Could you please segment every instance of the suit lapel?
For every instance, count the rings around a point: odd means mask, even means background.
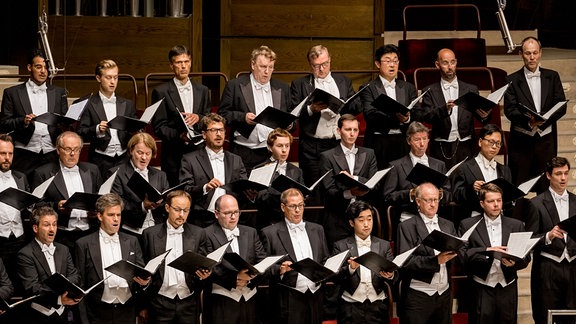
[[[359,148],[359,150],[358,152],[355,156],[355,163],[353,175],[359,175],[364,165],[364,163],[366,159],[366,152],[362,150],[361,152]]]
[[[240,85],[240,89],[243,95],[246,104],[249,110],[249,112],[256,113],[254,98],[252,89],[250,79],[248,79],[248,82],[244,84]]]
[[[272,86],[272,80],[270,81],[271,85],[271,92],[273,104],[273,107],[277,109],[281,109],[282,105],[281,104],[282,92],[281,88],[277,88]]]
[[[125,116],[126,114],[126,101],[121,98],[117,97],[116,110],[116,115],[119,116]]]
[[[197,157],[197,161],[200,166],[208,177],[208,179],[213,179],[214,177],[214,173],[209,159],[208,154],[205,149],[200,149],[200,150],[199,154],[195,157]]]
[[[528,107],[535,112],[536,111],[535,106],[535,104],[526,79],[522,68],[519,72],[518,77],[518,86],[524,98],[524,100],[519,100],[519,102],[528,102]]]
[[[225,182],[226,184],[231,182],[231,180],[233,177],[232,173],[234,169],[233,161],[229,153],[228,152],[224,152],[224,164]]]
[[[410,103],[406,102],[406,97],[405,84],[399,80],[397,78],[396,81],[396,85],[395,89],[396,97],[396,101],[406,106]]]
[[[96,96],[92,96],[90,100],[95,112],[100,120],[107,121],[108,119],[104,109],[104,107],[99,95],[94,95]]]
[[[473,163],[470,163],[469,168],[470,171],[474,178],[480,180],[485,180],[480,168],[478,164],[475,159],[472,159]]]
[[[488,233],[486,225],[486,223],[483,218],[477,226],[475,230],[479,235],[481,239],[486,247],[490,247],[492,246]],[[484,218],[483,214],[481,217]]]
[[[19,95],[22,106],[23,109],[26,114],[31,114],[33,113],[31,105],[29,96],[28,95],[26,83],[25,84],[24,82],[23,87],[18,88],[18,95]]]
[[[407,179],[405,178],[409,175],[413,168],[412,162],[409,155],[406,155],[402,160],[400,163],[401,169],[403,172],[403,174],[400,174],[400,179]],[[412,184],[413,186],[415,185],[413,184]]]
[[[52,183],[58,191],[62,196],[63,197],[67,199],[69,198],[68,191],[67,192],[65,181],[64,181],[62,172],[57,172]]]
[[[79,173],[83,183],[84,188],[84,192],[89,193],[93,193],[93,185],[89,170],[84,169],[79,167]]]
[[[223,230],[219,225],[218,223],[215,223],[211,225],[213,228],[212,234],[218,243],[218,247],[220,247],[227,243],[228,241]],[[227,250],[227,252],[232,252],[232,250],[230,246],[229,246]]]
[[[184,112],[184,108],[177,88],[173,80],[172,81],[168,83],[168,95],[172,101],[173,101],[174,105],[179,112]]]
[[[52,273],[49,266],[45,256],[40,247],[34,239],[31,243],[32,251],[35,257],[38,261],[47,275],[50,276]],[[55,258],[56,272],[59,272],[58,265],[56,261],[56,251],[55,254]]]
[[[547,72],[541,69],[540,68],[541,76],[541,104],[540,102],[541,109],[541,113],[544,113],[548,111],[552,107],[546,104],[548,98],[547,96],[552,93],[551,86],[552,82],[550,78],[550,74],[546,73]]]
[[[93,237],[95,238],[89,242],[88,247],[92,261],[92,263],[95,269],[99,276],[100,280],[104,279],[103,274],[102,257],[100,247],[99,236],[99,232],[96,232]]]
[[[293,261],[297,260],[290,236],[286,223],[284,220],[283,220],[278,223],[279,229],[277,233],[279,240],[284,247],[284,248],[292,259]],[[308,227],[307,230],[308,232]]]
[[[47,93],[47,105],[48,103],[47,111],[50,112],[54,113],[55,107],[55,91],[53,87],[49,86],[47,86],[46,95]]]
[[[349,172],[350,172],[350,168],[349,167],[345,156],[340,145],[337,145],[334,154],[334,159],[337,165],[339,166],[341,170],[345,170]],[[339,173],[336,169],[335,171],[334,169],[335,173]]]
[[[547,209],[549,216],[550,214],[552,224],[557,224],[560,222],[559,215],[552,197],[551,193],[547,190],[544,192],[545,196],[543,202],[544,207]]]
[[[313,232],[310,226],[306,226],[306,230],[307,234],[310,244],[313,256],[313,258],[312,259],[316,261],[322,261],[320,260],[319,260],[318,251],[319,253],[320,249],[318,246],[318,237],[317,233]]]

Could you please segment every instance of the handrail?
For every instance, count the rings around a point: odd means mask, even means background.
[[[150,73],[145,76],[144,81],[145,95],[145,99],[146,107],[150,106],[148,100],[149,97],[149,90],[148,83],[150,78],[160,77],[166,78],[173,77],[175,73],[167,72],[159,72],[157,73]],[[223,78],[226,83],[230,80],[225,73],[219,72],[191,72],[188,77],[217,76]],[[156,79],[162,79],[158,78]]]
[[[406,40],[407,32],[407,23],[406,14],[407,10],[412,9],[440,8],[473,8],[476,12],[478,28],[477,29],[477,38],[481,38],[481,25],[480,14],[479,10],[477,6],[473,4],[433,4],[429,5],[408,5],[404,7],[403,12],[403,24],[404,22],[403,31],[403,40]]]
[[[490,89],[479,89],[484,90],[496,91],[495,87],[494,78],[491,70],[487,67],[457,67],[457,73],[466,74],[466,72],[486,72],[489,77]],[[424,73],[429,72],[439,72],[438,68],[428,67],[421,67],[423,68],[418,68],[414,70],[414,83],[415,87],[419,90],[423,87],[418,86],[418,80],[417,75],[419,71]]]

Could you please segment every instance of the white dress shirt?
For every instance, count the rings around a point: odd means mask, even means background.
[[[122,258],[121,247],[119,239],[119,234],[117,233],[111,236],[109,235],[101,229],[99,229],[99,242],[102,261],[103,272],[104,278],[107,278],[104,283],[104,289],[101,301],[106,303],[113,304],[119,303],[124,304],[132,295],[127,281],[124,279],[105,270],[109,266],[123,259]]]
[[[272,131],[272,128],[259,124],[258,123],[250,134],[248,138],[244,138],[237,130],[234,135],[236,143],[249,148],[253,149],[266,147],[268,134]],[[270,82],[263,85],[255,80],[252,74],[250,74],[250,78],[255,106],[255,115],[259,115],[265,109],[269,106],[273,107],[273,103]]]
[[[191,80],[187,79],[185,84],[182,84],[180,80],[173,78],[173,81],[177,87],[179,96],[184,107],[177,107],[183,109],[187,113],[193,113],[193,90]]]
[[[4,203],[0,202],[0,237],[8,238],[13,233],[15,237],[21,237],[24,233],[23,225],[21,216],[20,211],[15,208]],[[11,170],[4,172],[0,172],[0,192],[8,188],[17,188],[17,185],[13,176]]]
[[[42,251],[49,266],[51,273],[52,274],[56,273],[54,255],[56,247],[52,242],[50,245],[42,244],[36,237],[35,239],[36,243],[39,245]],[[65,307],[61,302],[61,296],[58,296],[57,303],[61,307],[57,308],[53,308],[55,307],[48,308],[34,302],[31,303],[31,308],[32,308],[46,316],[49,316],[55,313],[61,316],[65,309]]]
[[[60,167],[68,195],[69,198],[76,192],[84,192],[84,187],[82,179],[80,173],[78,164],[71,168],[66,167],[60,161]],[[87,211],[78,209],[72,209],[70,214],[70,218],[68,223],[66,227],[59,227],[63,230],[70,231],[78,229],[81,230],[89,230],[89,225],[87,215]]]
[[[340,136],[337,131],[337,122],[341,114],[336,114],[330,108],[325,108],[320,113],[320,118],[314,136],[316,138],[326,139],[335,138],[339,140]],[[314,84],[315,88],[323,90],[337,98],[341,98],[339,89],[335,81],[330,73],[324,78],[315,78]],[[308,107],[308,113],[310,116],[313,114],[309,106]]]
[[[313,259],[313,254],[308,235],[305,227],[306,223],[302,221],[298,224],[294,224],[290,222],[285,218],[285,220],[296,257],[296,261],[300,261],[306,258]],[[296,286],[292,288],[304,294],[308,289],[313,293],[319,289],[321,285],[317,285],[312,281],[301,274],[297,274]]]
[[[104,151],[95,148],[95,152],[111,157],[119,156],[125,153],[127,149],[122,149],[120,141],[118,135],[118,130],[110,128],[109,129],[111,137],[110,141],[108,145]],[[104,111],[108,122],[117,116],[116,97],[114,93],[108,99],[102,92],[98,92],[104,108]],[[100,128],[98,123],[96,126],[96,137],[104,137],[106,132],[101,132]]]
[[[170,263],[179,257],[183,254],[183,240],[182,235],[184,231],[183,225],[176,229],[167,221],[167,229],[166,250],[172,249],[166,257],[164,264],[164,276],[162,285],[158,293],[159,294],[173,300],[177,295],[181,300],[193,294],[187,285],[185,278],[185,273],[168,265]]]
[[[55,150],[55,147],[52,143],[48,129],[48,125],[38,122],[34,122],[34,131],[30,140],[27,145],[24,144],[17,141],[14,144],[15,147],[25,149],[37,153],[43,152],[44,154]],[[38,116],[49,111],[48,110],[47,87],[45,82],[39,86],[35,84],[32,80],[26,82],[27,93],[30,101],[32,113]]]
[[[458,131],[458,127],[459,105],[454,105],[449,116],[451,124],[451,127],[449,135],[447,139],[436,138],[435,140],[440,141],[453,142],[457,140],[464,141],[471,139],[471,136],[467,136],[464,138],[460,138],[460,135]],[[458,98],[459,90],[459,86],[457,78],[453,78],[452,82],[448,82],[442,79],[440,83],[441,83],[441,87],[446,103],[450,100],[455,100]]]
[[[501,267],[501,261],[494,258],[486,280],[476,276],[472,278],[478,283],[494,288],[499,282],[503,288],[514,281],[507,284]],[[502,240],[502,217],[500,216],[493,220],[489,218],[485,213],[484,215],[484,220],[486,225],[487,231],[490,241],[491,246],[502,246],[505,244]]]
[[[390,82],[380,75],[379,76],[379,77],[384,87],[387,96],[397,101],[396,94],[396,83],[395,79]],[[388,134],[392,135],[401,134],[401,130],[398,128],[394,129],[390,129],[388,133]],[[378,132],[374,132],[378,134],[380,133]]]

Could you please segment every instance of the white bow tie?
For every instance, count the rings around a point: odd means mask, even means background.
[[[356,147],[350,150],[346,149],[345,151],[344,149],[344,154],[348,156],[348,155],[353,154],[353,155],[357,154],[358,150],[358,148]]]
[[[42,244],[42,251],[43,253],[47,252],[51,255],[53,255],[55,251],[55,247],[53,243],[49,244],[51,245]]]
[[[107,236],[102,235],[102,236],[104,243],[108,244],[113,242],[114,243],[119,243],[119,236],[120,235],[116,234],[112,236],[105,235]]]
[[[0,179],[1,179],[5,181],[9,181],[12,177],[12,175],[11,170],[9,170],[5,172],[0,172]]]
[[[264,90],[262,91],[268,92],[270,91],[270,87],[269,83],[264,85],[262,85],[258,83],[256,83],[255,86],[256,90]]]
[[[227,239],[230,240],[234,239],[234,237],[239,237],[240,234],[239,231],[238,227],[236,227],[232,230],[226,229],[224,229]]]
[[[564,194],[561,196],[556,195],[555,197],[555,201],[558,202],[563,201],[567,202],[568,200],[568,195],[566,194]]]
[[[384,86],[385,88],[389,88],[394,89],[395,87],[395,80],[391,81],[393,82],[384,82]]]
[[[292,230],[300,229],[298,230],[302,231],[305,231],[305,222],[303,221],[298,224],[288,223],[289,228]]]
[[[102,98],[103,105],[104,104],[108,103],[112,104],[116,104],[116,97],[114,96],[110,98],[103,97],[105,98]]]
[[[184,230],[183,227],[184,226],[181,226],[175,229],[169,227],[167,231],[168,235],[175,235],[182,234]]]
[[[143,170],[141,170],[137,168],[134,169],[134,170],[145,178],[149,177],[148,176],[148,170],[147,168]]]
[[[527,79],[535,78],[536,77],[540,77],[540,71],[539,71],[532,73],[530,72],[526,74]]]
[[[365,247],[370,248],[371,246],[371,240],[369,239],[365,239],[367,240],[356,240],[356,243],[358,248]]]
[[[225,152],[221,151],[217,153],[214,153],[210,152],[209,155],[210,160],[218,160],[223,162],[224,160],[224,153]]]
[[[79,170],[78,165],[76,165],[70,168],[64,167],[63,166],[62,171],[65,173],[75,173],[79,172]]]
[[[438,224],[438,220],[437,216],[436,216],[431,219],[429,219],[425,221],[426,225],[436,225]]]
[[[491,168],[494,170],[496,169],[497,163],[495,160],[489,161],[489,162],[485,160],[484,161],[484,166],[486,169]]]
[[[32,87],[32,91],[35,95],[36,94],[40,92],[45,92],[47,88],[46,84],[43,84],[39,86],[37,85],[33,85]]]
[[[453,88],[457,88],[457,83],[443,83],[443,88],[447,90],[451,88],[451,87]]]
[[[330,83],[332,82],[332,79],[330,78],[317,78],[316,81],[321,84]]]
[[[493,221],[489,220],[488,223],[488,225],[491,226],[499,226],[501,224],[501,220],[499,219]]]
[[[178,89],[180,93],[185,93],[183,92],[191,91],[192,89],[191,84],[189,84],[182,86],[178,86]]]

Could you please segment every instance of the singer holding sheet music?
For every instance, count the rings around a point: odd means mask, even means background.
[[[118,84],[118,78],[119,68],[114,60],[106,59],[101,61],[96,65],[95,72],[95,77],[99,84],[99,93],[91,96],[81,116],[80,123],[77,130],[78,134],[83,137],[84,141],[89,142],[90,146],[88,157],[91,162],[99,166],[100,172],[104,175],[111,168],[121,163],[126,156],[127,146],[130,135],[128,131],[122,130],[118,130],[108,127],[108,122],[118,116],[124,116],[136,118],[136,109],[133,101],[116,95],[116,91]]]
[[[541,124],[518,106],[521,105],[538,114],[545,114],[558,102],[566,100],[559,74],[555,71],[539,67],[542,54],[542,49],[539,40],[533,37],[527,37],[522,42],[519,53],[523,60],[524,64],[523,68],[508,76],[507,80],[512,83],[504,96],[504,112],[507,118],[511,121],[509,143],[508,160],[514,182],[517,185],[534,177],[543,172],[548,161],[557,154],[557,126],[555,122],[548,128],[542,130],[538,128]],[[546,186],[541,184],[535,190],[540,193],[546,190]],[[561,113],[566,113],[566,105],[559,109]]]
[[[74,259],[81,277],[81,288],[86,289],[105,279],[104,283],[96,287],[90,294],[85,297],[80,305],[80,311],[83,323],[98,324],[133,324],[136,316],[135,309],[135,299],[132,295],[149,284],[151,278],[143,278],[135,277],[129,282],[103,269],[121,260],[126,260],[143,267],[144,263],[140,245],[136,237],[120,232],[121,215],[124,204],[120,196],[114,193],[110,193],[101,196],[96,203],[97,216],[100,223],[99,230],[76,241],[74,253]]]
[[[14,139],[15,151],[16,151],[14,163],[15,170],[25,173],[31,182],[31,173],[40,165],[57,160],[55,149],[56,138],[63,130],[56,125],[49,125],[34,122],[33,118],[47,112],[65,115],[68,109],[66,89],[47,84],[48,72],[46,65],[46,58],[41,50],[36,49],[31,52],[28,62],[27,69],[30,74],[29,80],[24,83],[5,89],[3,95],[1,108],[0,127],[0,133],[11,133]]]
[[[464,257],[472,288],[472,295],[468,317],[470,324],[500,323],[505,324],[517,324],[518,293],[517,280],[517,271],[526,267],[530,261],[530,255],[526,256],[524,260],[516,262],[512,259],[502,257],[500,261],[495,256],[478,253],[484,251],[507,252],[510,233],[525,231],[523,223],[519,220],[508,217],[502,215],[503,197],[501,188],[491,182],[480,186],[478,193],[480,205],[483,211],[482,217],[471,217],[461,221],[459,231],[461,235],[481,220],[470,236],[465,251]]]
[[[390,44],[379,47],[375,52],[374,63],[379,72],[378,77],[367,84],[367,88],[360,94],[366,127],[364,146],[374,149],[377,159],[379,169],[387,168],[389,162],[400,158],[408,154],[409,150],[405,140],[406,130],[412,119],[410,113],[403,115],[385,107],[380,109],[371,105],[374,100],[383,94],[395,100],[404,106],[408,106],[417,96],[416,88],[410,83],[398,78],[399,56],[399,50],[395,45]]]
[[[186,222],[191,209],[192,197],[183,190],[176,190],[169,193],[166,198],[164,207],[168,214],[167,221],[146,229],[142,236],[144,257],[148,261],[170,249],[172,249],[164,262],[153,276],[150,286],[145,293],[150,297],[149,304],[150,323],[168,323],[191,324],[200,323],[201,304],[200,299],[203,286],[201,280],[206,279],[211,273],[206,270],[197,270],[195,274],[185,273],[167,265],[179,257],[186,251],[192,251],[206,256],[206,237],[202,229]]]
[[[80,274],[74,265],[73,260],[68,248],[62,244],[54,242],[57,232],[57,220],[58,216],[52,208],[47,206],[42,206],[34,210],[32,216],[32,226],[36,237],[18,252],[18,273],[24,287],[25,297],[41,294],[38,298],[34,299],[31,305],[32,310],[20,312],[20,321],[24,320],[29,323],[68,323],[69,311],[66,306],[75,306],[82,299],[73,299],[67,296],[68,292],[58,295],[43,282],[54,273],[59,273],[76,285],[80,284]],[[74,307],[74,320],[79,322],[77,309]]]

